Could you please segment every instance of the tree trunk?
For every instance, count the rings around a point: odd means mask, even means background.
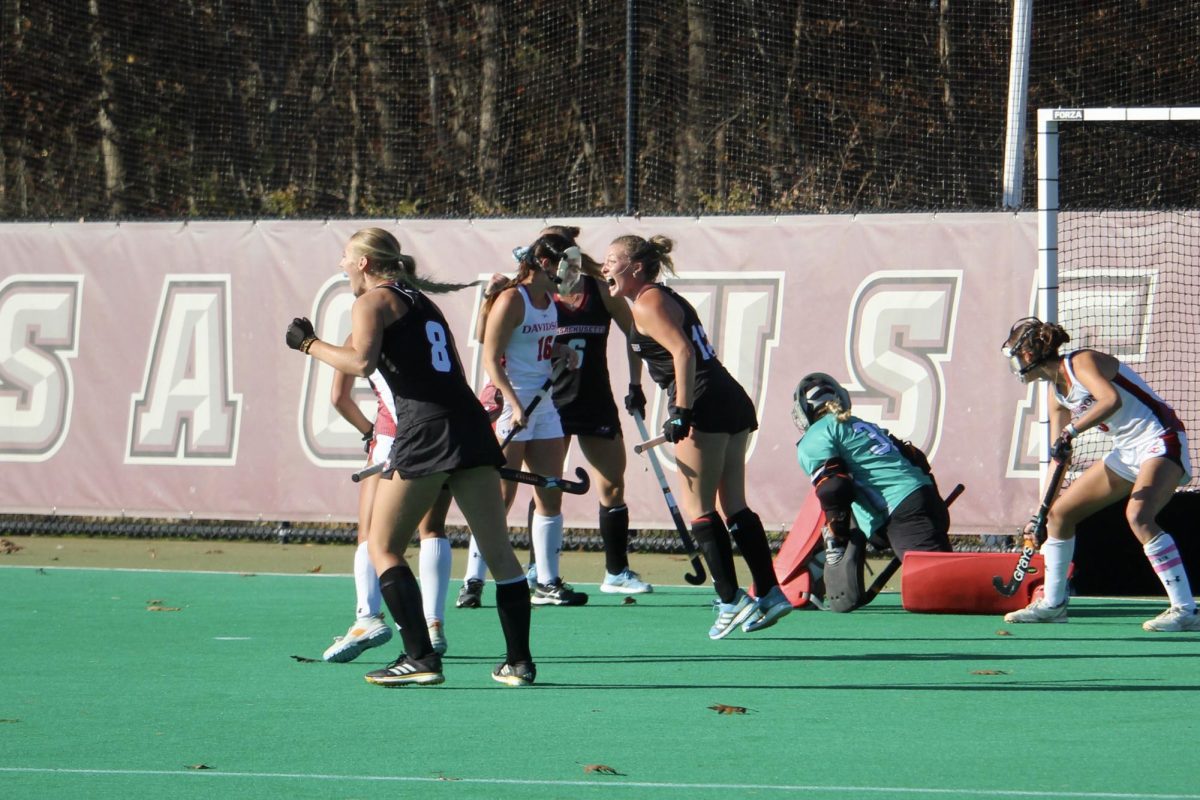
[[[379,126],[379,161],[384,171],[390,173],[396,162],[393,145],[397,129],[393,100],[393,77],[382,60],[383,49],[378,32],[385,18],[374,0],[358,0],[358,13],[362,32],[363,50],[367,71],[371,78],[372,100]]]
[[[125,208],[122,196],[125,186],[125,169],[120,148],[120,132],[111,113],[115,105],[115,90],[111,72],[113,68],[113,60],[105,50],[100,29],[100,14],[98,0],[89,0],[89,13],[92,18],[90,45],[91,55],[99,74],[101,90],[97,100],[97,114],[98,126],[101,133],[100,147],[104,172],[105,195],[110,216],[119,217],[124,213]]]
[[[704,126],[704,114],[707,73],[707,51],[711,38],[710,23],[703,0],[687,0],[687,97],[680,126],[675,179],[675,205],[678,210],[695,210],[699,196],[700,170],[703,160],[705,131]]]
[[[500,57],[499,14],[496,4],[492,2],[480,2],[476,14],[479,26],[479,51],[481,55],[481,65],[479,83],[479,123],[477,161],[478,191],[481,199],[491,207],[499,203],[496,183],[500,172],[499,149],[499,132],[497,124],[497,105],[500,92]]]

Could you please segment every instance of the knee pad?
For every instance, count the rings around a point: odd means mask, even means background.
[[[826,565],[824,571],[825,596],[829,610],[844,613],[852,611],[860,605],[865,591],[864,568],[866,552],[866,539],[860,531],[854,529],[848,539],[845,553],[836,565]]]

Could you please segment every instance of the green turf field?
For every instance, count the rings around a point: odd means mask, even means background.
[[[594,591],[588,607],[534,609],[534,645],[539,685],[519,690],[495,684],[488,675],[503,651],[494,607],[448,611],[445,685],[387,690],[364,683],[361,675],[394,657],[399,640],[343,666],[311,662],[344,626],[353,584],[348,576],[241,574],[1,567],[4,678],[0,695],[0,796],[7,798],[291,797],[574,798],[1200,798],[1200,772],[1194,754],[1200,707],[1200,635],[1144,634],[1138,624],[1161,609],[1162,603],[1078,599],[1069,625],[1007,627],[994,617],[913,615],[901,610],[894,594],[851,616],[799,611],[763,634],[708,641],[710,590],[665,587],[631,605]],[[713,706],[743,707],[746,713],[718,713]]]

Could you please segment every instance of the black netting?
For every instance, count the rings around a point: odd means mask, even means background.
[[[1010,51],[1012,0],[875,2],[867,0],[532,0],[523,3],[459,0],[264,0],[146,3],[139,0],[0,2],[0,219],[146,219],[271,217],[554,216],[625,213],[838,212],[999,208]],[[1147,3],[1038,0],[1034,5],[1024,205],[1033,207],[1034,113],[1038,106],[1189,105],[1197,102],[1200,5],[1181,0]],[[626,112],[626,43],[635,55],[631,117]]]

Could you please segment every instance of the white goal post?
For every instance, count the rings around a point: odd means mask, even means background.
[[[1060,217],[1060,128],[1064,126],[1078,126],[1090,123],[1163,123],[1200,121],[1200,107],[1132,107],[1128,108],[1041,108],[1037,115],[1037,162],[1038,244],[1036,313],[1043,321],[1060,322],[1059,291],[1060,271],[1059,252]],[[1049,470],[1049,410],[1044,392],[1038,392],[1038,423],[1040,438],[1040,465],[1041,481],[1044,486]],[[1200,209],[1193,209],[1196,213],[1186,212],[1188,224],[1193,224]],[[1108,254],[1102,253],[1094,257],[1097,265],[1104,265]],[[1192,194],[1191,204],[1200,207],[1200,197]],[[1141,259],[1153,261],[1156,256],[1147,257],[1143,255]],[[1193,435],[1200,437],[1200,428]],[[1146,320],[1152,319],[1148,310]]]

